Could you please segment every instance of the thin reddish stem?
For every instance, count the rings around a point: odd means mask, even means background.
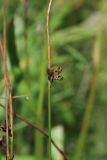
[[[50,0],[48,7],[47,14],[47,24],[46,22],[47,33],[48,47],[48,68],[50,68],[50,62],[51,64],[50,60],[51,62],[50,58],[51,46],[50,42],[50,38],[49,25],[50,12],[52,1],[53,0]]]
[[[4,87],[6,96],[8,96],[7,81],[7,76],[6,61],[6,17],[4,13],[4,23],[3,30],[4,28],[3,35],[3,47],[2,52],[3,50],[2,54],[3,56],[4,70]],[[9,133],[8,129],[9,125],[8,113],[9,111],[8,104],[8,100],[6,100],[5,108],[5,112],[6,124],[6,156],[7,160],[8,160],[10,156],[9,149]]]

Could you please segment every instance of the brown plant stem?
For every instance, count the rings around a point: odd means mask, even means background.
[[[6,59],[7,61],[6,52],[6,17],[7,5],[7,1],[4,1],[4,13],[3,28],[3,44],[0,40],[0,48],[2,56],[4,69],[4,90],[6,97],[7,97],[9,98],[5,100],[5,111],[6,127],[6,147],[7,145],[6,150],[6,159],[9,160],[10,158],[13,154],[13,115],[11,113],[13,112],[12,105],[12,97],[10,83],[9,77],[7,64]],[[8,128],[10,128],[11,133],[11,137],[10,138]],[[9,148],[10,146],[10,150]],[[11,155],[10,153],[11,151]]]
[[[6,16],[4,12],[4,24],[3,29],[4,27],[3,38],[3,45],[2,52],[4,67],[4,88],[6,96],[8,96],[7,81],[7,74],[6,59]],[[8,100],[6,100],[5,108],[5,112],[6,124],[6,147],[7,145],[6,150],[6,159],[9,160],[10,155],[9,150],[9,134],[8,130],[9,122],[8,115],[9,109],[8,104]]]
[[[47,24],[46,22],[47,33],[48,47],[48,68],[50,68],[50,49],[51,51],[50,42],[50,38],[49,25],[50,12],[52,1],[53,0],[50,0],[49,3],[47,13],[47,22],[46,20]]]
[[[19,115],[13,112],[12,111],[13,116],[17,118],[25,123],[35,129],[43,135],[48,138],[49,138],[49,137],[48,133],[41,128],[36,125],[32,124],[31,122]],[[64,160],[68,160],[65,154],[57,145],[54,141],[55,140],[51,139],[51,142],[59,152],[64,158]],[[4,105],[0,104],[0,107],[5,108]]]

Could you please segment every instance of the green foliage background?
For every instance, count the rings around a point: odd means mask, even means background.
[[[63,73],[64,81],[54,81],[51,88],[52,100],[52,127],[61,124],[64,128],[65,134],[64,145],[65,151],[69,159],[82,160],[107,160],[107,123],[106,125],[107,117],[107,61],[107,44],[106,46],[107,38],[107,0],[92,0],[94,1],[86,0],[53,0],[51,15],[50,29],[51,33],[51,55],[52,65],[59,65],[63,67]],[[25,95],[29,96],[29,102],[23,99],[13,100],[14,111],[34,123],[48,131],[47,108],[47,49],[46,26],[46,14],[48,3],[46,0],[36,1],[28,1],[28,14],[24,10],[24,0],[12,0],[8,2],[7,27],[7,44],[8,58],[7,58],[12,88],[13,90],[13,95]],[[35,154],[41,159],[45,159],[48,156],[46,147],[47,141],[42,139],[35,131],[18,120],[15,119],[14,128],[14,137],[15,153],[18,155],[32,155],[33,158]],[[87,130],[87,135],[83,134],[83,140],[80,133],[83,126],[83,119],[89,103],[92,107],[92,111],[88,111],[89,123]],[[3,84],[3,72],[1,56],[0,57],[0,95],[2,98],[4,93]],[[0,1],[0,38],[2,37],[3,31],[3,1]],[[0,121],[3,122],[4,118],[4,111],[0,108]],[[98,62],[98,72],[96,75],[96,64],[95,62],[99,55],[100,62]],[[95,96],[92,103],[89,102],[89,97],[94,92]],[[92,84],[96,85],[95,90],[91,92]],[[92,81],[95,75],[97,80],[95,83]],[[4,103],[4,99],[0,99],[0,103]],[[79,139],[80,139],[83,149],[79,143]],[[27,16],[27,24],[24,17]],[[94,50],[94,46],[96,46],[97,50]],[[37,135],[38,139],[34,140]],[[86,126],[88,123],[86,120]],[[98,44],[96,44],[98,40]]]

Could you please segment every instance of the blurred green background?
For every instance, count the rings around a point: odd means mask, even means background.
[[[107,82],[107,4],[107,0],[53,0],[51,12],[50,30],[51,34],[51,61],[52,65],[57,65],[62,66],[63,69],[62,74],[65,80],[61,81],[54,81],[51,86],[52,121],[52,128],[55,132],[53,138],[65,152],[69,160],[107,160]],[[46,25],[46,19],[48,0],[39,0],[41,1],[33,0],[13,0],[8,1],[7,22],[7,50],[8,55],[7,60],[13,95],[25,95],[29,97],[28,101],[24,99],[14,99],[13,104],[14,112],[15,112],[42,128],[48,132],[48,127],[47,90],[47,48]],[[14,144],[15,156],[18,155],[20,160],[34,159],[41,160],[48,159],[48,139],[43,137],[42,135],[29,126],[27,126],[22,122],[15,118],[14,121]],[[2,98],[4,94],[3,77],[3,64],[0,55],[0,95]],[[0,38],[2,38],[3,32],[3,0],[0,3]],[[0,122],[4,122],[4,110],[0,107]],[[53,151],[53,160],[63,160],[62,156],[58,159],[59,154],[55,159],[56,152]],[[0,99],[0,103],[4,104],[4,99]],[[61,141],[57,139],[60,134]]]

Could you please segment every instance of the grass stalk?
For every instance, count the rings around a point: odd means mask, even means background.
[[[48,121],[49,135],[49,147],[48,145],[49,149],[48,147],[49,153],[49,160],[51,160],[51,84],[49,80],[48,81]],[[51,55],[51,49],[50,38],[49,25],[50,13],[52,2],[52,0],[50,0],[49,3],[47,11],[47,15],[46,19],[47,17],[46,22],[47,35],[48,45],[48,69],[50,69],[51,65],[51,57],[50,59]]]
[[[82,126],[79,138],[77,144],[75,153],[74,158],[74,160],[80,160],[82,155],[85,144],[86,139],[88,130],[91,117],[92,112],[94,105],[95,98],[96,92],[96,87],[99,71],[100,64],[101,44],[101,34],[102,36],[101,28],[99,28],[99,31],[96,36],[94,44],[92,56],[94,57],[92,57],[93,63],[93,74],[92,78],[90,91],[86,106],[86,108],[83,119]]]
[[[37,116],[36,121],[37,125],[41,127],[42,128],[44,128],[44,121],[43,108],[45,91],[46,83],[46,76],[47,60],[46,48],[45,37],[44,40],[44,44],[42,56],[42,62],[40,70],[40,78],[39,83],[40,81],[39,86],[40,86],[39,89],[39,94],[36,113]],[[35,157],[40,160],[44,159],[43,158],[43,145],[44,147],[43,143],[44,144],[43,140],[43,136],[38,133],[36,133],[35,142],[36,146],[35,144]]]
[[[7,5],[7,1],[5,0],[4,3],[4,13],[3,28],[3,45],[1,41],[0,43],[0,47],[2,55],[4,70],[4,90],[6,97],[9,97],[6,99],[5,106],[5,112],[6,128],[6,159],[9,160],[12,155],[13,157],[13,116],[12,112],[13,114],[12,102],[12,98],[10,84],[8,69],[7,64],[6,46],[6,19]],[[9,129],[10,129],[11,135],[10,137]],[[10,153],[11,151],[11,155]]]
[[[49,135],[49,159],[51,160],[51,89],[50,85],[51,85],[50,81],[48,81],[48,121]]]
[[[50,38],[49,25],[50,13],[52,2],[52,0],[50,0],[49,3],[47,11],[47,15],[46,19],[47,17],[46,22],[47,35],[48,45],[48,68],[50,68],[51,60],[50,61],[51,49]]]
[[[8,79],[7,70],[6,55],[6,15],[5,10],[4,11],[4,22],[3,31],[4,29],[3,34],[3,50],[2,54],[4,67],[4,89],[6,96],[10,95],[8,93]],[[9,112],[8,100],[6,100],[5,108],[5,112],[6,126],[6,159],[9,160],[10,155],[9,148],[9,132],[8,128],[9,124],[9,120],[8,116]],[[6,7],[6,1],[4,1],[5,5],[4,3],[4,10],[5,9],[8,9]]]
[[[13,113],[12,115],[13,111],[12,100],[12,96],[10,86],[10,82],[8,87],[9,93],[9,114],[10,126],[11,136],[9,137],[10,139],[10,153],[11,157],[12,157],[14,153],[12,152],[14,152],[13,149]],[[8,78],[9,80],[9,76],[8,74]]]

